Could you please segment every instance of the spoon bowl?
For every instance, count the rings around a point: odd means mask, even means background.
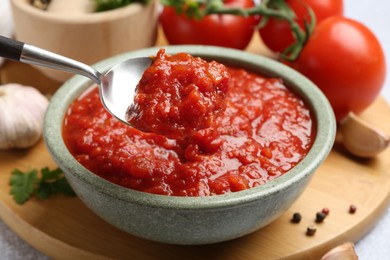
[[[126,114],[128,107],[132,105],[133,100],[136,87],[143,73],[152,63],[152,59],[148,57],[138,57],[126,60],[112,67],[107,73],[103,74],[92,67],[77,61],[71,59],[48,51],[31,45],[2,36],[0,36],[0,56],[5,58],[24,63],[46,67],[88,77],[98,84],[101,100],[105,108],[116,118],[127,124],[130,124],[126,119]]]
[[[152,59],[147,57],[140,57],[138,58],[129,59],[116,65],[109,70],[101,79],[100,87],[99,88],[101,100],[106,109],[114,116],[125,123],[130,124],[126,119],[126,111],[133,101],[136,87],[143,73],[152,63]]]

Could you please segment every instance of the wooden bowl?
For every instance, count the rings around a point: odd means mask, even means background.
[[[41,10],[31,5],[28,0],[11,0],[11,4],[14,18],[15,34],[16,39],[79,61],[89,65],[104,59],[121,53],[154,45],[156,40],[158,19],[157,2],[155,1],[147,5],[143,5],[136,3],[120,8],[114,10],[96,13],[88,13],[75,9],[73,1],[65,2],[70,7],[66,11],[66,7],[62,8],[58,8],[53,12]],[[36,67],[40,70],[47,76],[57,81],[62,82],[73,76],[68,73],[40,67]]]

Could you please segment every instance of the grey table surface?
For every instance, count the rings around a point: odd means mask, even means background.
[[[360,0],[344,0],[345,16],[358,20],[370,28],[377,36],[383,45],[387,60],[390,61],[390,31],[389,27],[390,21],[390,0],[384,0],[368,1]],[[364,237],[356,244],[356,252],[361,260],[367,259],[371,260],[378,259],[390,259],[390,207],[381,218],[377,225]],[[0,222],[0,260],[45,260],[49,258],[29,245],[20,238],[11,230],[7,226],[1,219]],[[381,94],[382,94],[390,105],[390,78],[387,77],[385,85]],[[390,75],[390,65],[387,69],[387,74]],[[5,3],[1,0],[0,3]]]

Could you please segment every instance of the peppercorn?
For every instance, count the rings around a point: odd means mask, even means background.
[[[299,223],[301,221],[302,217],[300,213],[294,213],[292,217],[291,222],[295,223]]]
[[[355,205],[351,204],[349,208],[349,212],[350,214],[354,214],[356,212],[357,208]]]
[[[325,220],[326,215],[322,212],[318,212],[317,211],[316,216],[315,222],[319,223],[323,222],[324,218]]]
[[[323,208],[322,211],[323,214],[328,215],[330,211],[329,210],[328,208]]]
[[[311,225],[307,227],[306,235],[309,236],[313,236],[316,232],[317,229],[316,228],[314,225]]]

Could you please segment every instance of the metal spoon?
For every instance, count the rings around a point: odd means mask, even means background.
[[[148,57],[144,57],[129,59],[116,65],[103,75],[98,71],[91,67],[82,63],[37,47],[2,36],[0,36],[0,56],[9,59],[29,64],[41,66],[85,76],[89,78],[98,84],[100,93],[101,100],[106,109],[114,116],[128,125],[130,123],[126,121],[126,112],[128,108],[132,104],[136,86],[141,78],[143,73],[152,63],[152,59]]]

